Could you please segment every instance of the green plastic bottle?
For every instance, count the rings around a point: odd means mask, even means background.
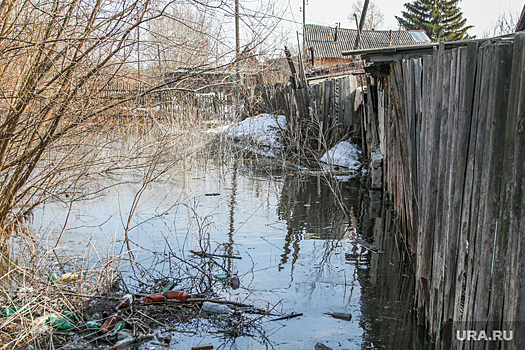
[[[87,329],[99,329],[101,326],[102,325],[98,322],[94,321],[89,321],[85,323]]]
[[[171,282],[172,283],[169,283],[163,288],[161,292],[164,293],[168,291],[173,290],[176,286],[176,284]]]
[[[110,332],[108,335],[111,336],[113,336],[120,332],[122,330],[126,328],[126,323],[123,321],[119,321]]]
[[[10,316],[16,312],[18,308],[16,307],[4,307],[0,312],[0,316],[2,317],[6,317]]]
[[[46,321],[47,324],[57,330],[62,331],[67,331],[72,330],[76,328],[73,324],[63,317],[49,317]]]

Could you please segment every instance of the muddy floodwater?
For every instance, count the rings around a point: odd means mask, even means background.
[[[193,332],[174,333],[169,349],[189,349],[193,346],[209,342],[217,349],[313,349],[318,342],[334,349],[430,349],[430,343],[423,328],[418,326],[413,310],[413,276],[409,269],[399,263],[400,243],[393,238],[396,227],[391,220],[392,212],[383,202],[382,193],[365,189],[360,178],[344,182],[327,181],[323,175],[301,175],[297,168],[276,160],[242,158],[219,164],[210,160],[171,170],[147,187],[140,197],[136,210],[131,217],[128,237],[136,262],[169,276],[170,271],[157,254],[184,256],[190,255],[189,251],[207,248],[212,252],[239,257],[224,260],[225,274],[240,276],[240,289],[226,288],[219,291],[222,298],[242,302],[288,315],[296,313],[303,315],[283,320],[262,322],[256,333],[233,338],[209,331],[204,323]],[[68,206],[57,201],[47,204],[35,213],[34,227],[50,234],[49,242],[54,242],[67,219],[61,254],[94,258],[98,255],[118,254],[126,249],[124,229],[142,184],[140,174],[113,174],[101,179],[99,184],[92,184],[102,191],[92,199],[73,203],[68,217]],[[352,315],[350,320],[337,319],[327,314],[336,312]],[[161,349],[167,348],[146,343],[140,348]]]

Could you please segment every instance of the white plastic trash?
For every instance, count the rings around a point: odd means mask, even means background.
[[[226,305],[210,302],[203,302],[202,309],[204,311],[212,313],[225,314],[233,314],[235,310],[233,310]]]

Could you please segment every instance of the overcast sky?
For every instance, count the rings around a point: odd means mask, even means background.
[[[474,25],[474,27],[469,33],[480,37],[487,28],[491,28],[501,14],[511,11],[517,14],[521,13],[524,4],[524,0],[462,0],[460,5],[469,25]],[[307,0],[306,13],[307,23],[329,25],[333,26],[335,23],[340,22],[342,28],[355,28],[355,24],[350,22],[348,19],[351,9],[352,0]],[[384,28],[376,28],[379,29],[399,29],[397,22],[394,16],[399,15],[404,8],[403,4],[408,1],[398,0],[373,0],[381,10],[385,19]],[[302,15],[301,10],[302,4],[302,0],[288,0],[287,18],[300,24],[302,21]],[[296,25],[296,30],[300,31],[300,25]]]

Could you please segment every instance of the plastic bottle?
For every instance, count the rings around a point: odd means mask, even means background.
[[[71,324],[68,320],[62,317],[48,317],[46,321],[47,324],[57,330],[68,331],[76,328],[75,326]]]
[[[49,282],[50,280],[50,284],[53,285],[54,285],[54,282],[58,281],[58,275],[54,272],[50,274],[49,273],[48,280]]]
[[[148,305],[157,302],[162,302],[166,299],[163,293],[154,293],[156,294],[147,295],[136,302],[140,304],[141,305]]]
[[[17,313],[16,312],[18,308],[16,307],[4,307],[0,312],[0,316],[2,317],[6,317],[11,315],[15,313]]]
[[[112,348],[115,349],[121,348],[126,346],[134,342],[135,339],[131,333],[124,331],[122,331],[118,333],[117,339],[119,339],[113,346]]]
[[[238,277],[237,276],[233,276],[235,277],[230,278],[229,283],[231,285],[232,289],[238,289],[240,286],[240,281]]]
[[[118,321],[118,317],[117,313],[113,313],[115,314],[110,315],[102,325],[100,328],[100,332],[103,333],[105,333],[113,329],[113,328]]]
[[[171,282],[169,283],[163,288],[161,292],[164,293],[168,291],[169,291],[173,290],[176,286],[176,284]]]
[[[188,293],[180,291],[176,291],[170,290],[171,291],[166,291],[164,294],[167,300],[168,299],[174,299],[178,300],[185,301],[189,298]]]
[[[61,275],[57,277],[57,281],[58,280],[66,282],[73,282],[77,280],[79,276],[77,273],[70,272]],[[56,274],[55,275],[56,277]]]
[[[126,322],[122,321],[118,321],[120,322],[117,322],[111,331],[111,332],[108,333],[108,336],[113,336],[117,335],[120,331],[125,329],[126,327]]]
[[[233,314],[235,310],[233,310],[226,305],[210,302],[203,302],[202,306],[202,310],[208,312],[212,313],[225,314]]]
[[[82,320],[76,313],[66,310],[67,311],[63,311],[62,314],[67,320],[75,324],[81,323],[82,321]]]
[[[91,329],[91,330],[95,329],[95,330],[100,328],[101,326],[101,324],[95,321],[89,321],[85,323],[86,327],[86,329]]]
[[[115,308],[117,311],[128,307],[134,302],[134,296],[131,294],[127,294],[123,296],[123,297],[118,303]]]
[[[352,317],[352,315],[348,313],[334,312],[332,313],[326,313],[326,314],[331,316],[337,319],[346,320],[346,321],[350,321]]]

